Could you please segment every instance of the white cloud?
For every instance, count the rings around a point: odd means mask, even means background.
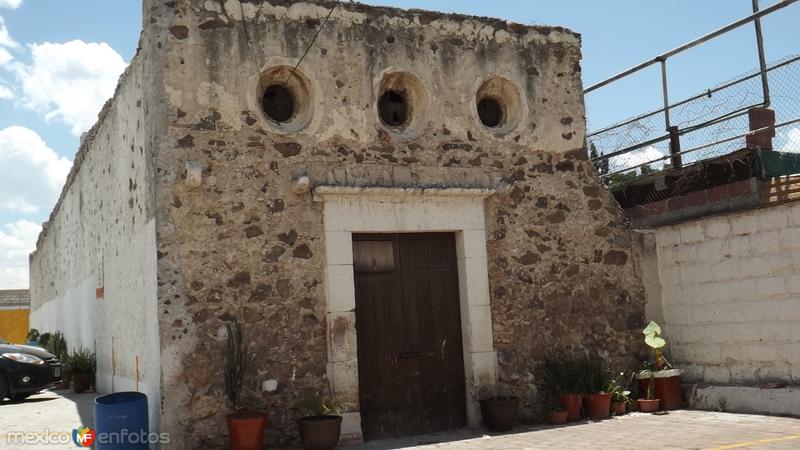
[[[66,157],[60,157],[48,146],[35,131],[21,126],[11,126],[0,131],[0,210],[21,213],[35,213],[49,210],[57,199],[72,163]]]
[[[1,82],[0,83],[0,100],[6,100],[14,98],[14,95],[12,90],[6,86]]]
[[[2,16],[0,16],[0,47],[16,48],[20,45],[16,41],[12,39],[9,32],[4,20]],[[4,0],[0,0],[1,3]]]
[[[96,122],[98,113],[106,100],[112,96],[117,84],[118,78],[127,65],[119,54],[106,43],[85,43],[79,39],[64,43],[44,43],[31,45],[32,65],[17,65],[16,75],[22,91],[21,104],[27,108],[43,114],[47,120],[58,119],[70,126],[72,134],[78,136],[89,128]]]
[[[29,284],[28,256],[35,248],[36,241],[41,227],[35,223],[25,220],[18,221],[6,224],[0,230],[0,289],[28,288]]]
[[[664,157],[665,153],[652,146],[642,148],[614,157],[610,158],[610,169],[613,172],[627,168],[631,168],[648,163],[652,169],[660,170],[668,160],[663,160],[652,162],[651,161]]]
[[[6,8],[15,9],[19,7],[21,5],[23,0],[0,0],[0,8]]]
[[[786,140],[783,145],[779,150],[780,151],[785,152],[800,153],[800,128],[795,128],[790,129],[785,135]]]

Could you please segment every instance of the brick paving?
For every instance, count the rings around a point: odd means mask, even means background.
[[[428,449],[487,450],[526,449],[629,449],[633,450],[722,449],[800,449],[800,419],[700,411],[681,410],[659,415],[633,413],[597,422],[581,422],[565,426],[547,427],[519,427],[514,432],[506,434],[488,434],[468,429],[411,438],[370,442],[354,448],[361,450],[382,450],[408,448]]]

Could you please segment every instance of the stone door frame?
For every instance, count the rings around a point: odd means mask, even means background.
[[[455,232],[458,271],[467,412],[467,424],[474,427],[480,425],[479,395],[480,389],[497,384],[497,357],[493,345],[492,321],[490,305],[484,205],[485,198],[495,193],[493,189],[448,188],[434,189],[394,188],[370,188],[339,186],[319,186],[313,189],[314,200],[324,202],[324,236],[326,259],[326,294],[328,333],[327,337],[328,353],[327,374],[333,398],[345,406],[342,436],[346,440],[360,440],[362,436],[359,410],[358,361],[355,321],[355,295],[352,246],[352,233]]]

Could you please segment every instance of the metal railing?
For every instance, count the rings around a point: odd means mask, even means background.
[[[769,66],[765,60],[760,18],[793,4],[798,0],[783,0],[763,10],[759,10],[758,0],[752,0],[754,13],[708,34],[584,89],[587,94],[656,64],[660,64],[663,104],[662,108],[589,133],[587,137],[591,159],[607,182],[614,181],[616,176],[647,173],[667,167],[678,167],[726,154],[744,147],[741,143],[747,135],[761,131],[749,129],[748,110],[754,107],[773,107],[778,118],[775,128],[784,127],[800,122],[800,85],[800,56],[787,57]],[[669,58],[751,22],[755,25],[755,34],[759,58],[759,69],[675,103],[670,103],[667,64]]]

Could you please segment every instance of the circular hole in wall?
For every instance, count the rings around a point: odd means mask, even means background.
[[[484,81],[477,90],[475,103],[477,116],[480,123],[492,131],[499,134],[505,134],[515,129],[521,120],[523,113],[523,101],[516,85],[507,79],[500,77],[493,77]]]
[[[408,122],[409,116],[409,105],[405,93],[394,90],[390,90],[383,93],[379,100],[378,106],[379,116],[381,120],[385,125],[393,127],[399,127],[404,125]]]
[[[424,127],[428,101],[427,92],[418,78],[408,72],[396,72],[386,74],[382,77],[377,94],[377,112],[381,123],[389,130],[400,135],[408,135],[415,134]]]
[[[498,99],[491,97],[486,97],[478,101],[477,105],[478,115],[482,123],[486,126],[491,128],[495,128],[502,125],[505,114],[502,105]]]
[[[265,114],[271,119],[279,123],[289,122],[295,116],[295,100],[291,90],[284,85],[274,84],[267,87],[262,97],[262,106]]]
[[[310,123],[313,113],[312,93],[310,87],[310,82],[303,73],[288,66],[279,66],[268,69],[262,74],[259,85],[259,96],[261,111],[268,124],[283,132],[289,133],[301,130]]]

